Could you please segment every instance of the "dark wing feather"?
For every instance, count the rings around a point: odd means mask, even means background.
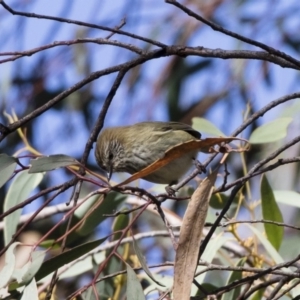
[[[201,138],[201,133],[195,130],[190,126],[186,124],[178,122],[163,122],[158,121],[154,122],[143,122],[135,124],[135,126],[147,126],[155,125],[152,123],[156,123],[156,125],[160,125],[160,129],[161,131],[176,130],[182,130],[187,132],[196,138],[199,139]]]

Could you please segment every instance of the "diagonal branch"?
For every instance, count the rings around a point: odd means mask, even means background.
[[[134,39],[140,40],[145,42],[156,46],[161,48],[165,48],[167,46],[166,45],[160,42],[131,33],[121,30],[117,28],[112,28],[108,27],[85,22],[73,20],[64,18],[51,16],[32,13],[28,13],[14,10],[2,0],[0,0],[0,4],[8,11],[12,14],[26,17],[31,18],[44,19],[56,21],[71,24],[97,29],[103,30],[104,31],[108,31],[113,33],[122,35],[130,37]]]
[[[220,26],[215,23],[208,20],[197,14],[185,6],[181,4],[175,0],[165,0],[165,2],[173,5],[179,8],[187,14],[192,17],[198,20],[211,27],[213,30],[221,32],[227,35],[254,46],[258,47],[262,49],[275,56],[281,57],[282,58],[289,62],[293,63],[295,66],[300,67],[300,61],[286,54],[285,53],[275,49],[262,43],[246,37],[239,34],[226,29]]]

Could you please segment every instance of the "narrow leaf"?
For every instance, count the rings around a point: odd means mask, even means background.
[[[29,170],[29,173],[36,173],[49,171],[54,170],[59,168],[77,164],[79,163],[77,160],[69,156],[61,154],[56,154],[58,155],[52,155],[43,157],[39,157],[30,161],[31,166]]]
[[[106,214],[111,214],[116,211],[118,207],[127,197],[114,192],[112,192],[105,196],[103,195],[96,195],[91,199],[88,200],[75,211],[75,215],[81,220],[84,216],[85,219],[81,226],[75,231],[82,236],[85,236],[90,233],[102,222],[107,219]]]
[[[0,171],[6,168],[11,165],[11,164],[16,163],[16,158],[11,156],[9,156],[6,154],[5,153],[1,153],[0,156]]]
[[[27,271],[23,276],[22,279],[23,282],[28,282],[33,278],[40,268],[44,260],[46,253],[45,251],[34,251],[31,255],[31,262]]]
[[[223,209],[223,208],[227,202],[229,196],[223,193],[216,193],[218,194],[213,194],[210,200],[209,206],[215,209],[219,209],[217,210]],[[233,201],[233,203],[231,207],[232,209],[238,202],[239,198],[240,197],[236,196]]]
[[[276,202],[273,192],[269,183],[265,175],[263,174],[261,184],[261,195],[262,209],[263,219],[273,221],[279,222],[283,223],[283,218],[279,208]],[[279,249],[283,238],[284,232],[284,227],[271,224],[264,224],[265,231],[268,239],[274,247],[275,249]]]
[[[13,274],[13,273],[15,266],[15,256],[14,251],[16,246],[20,244],[19,242],[15,242],[9,247],[5,253],[5,263],[3,267],[0,272],[0,289],[6,287],[7,284],[10,280]]]
[[[106,294],[102,292],[105,289],[102,287],[107,287],[106,282],[107,281],[99,281],[101,282],[97,282],[94,286],[90,286],[87,290],[82,293],[81,296],[83,300],[108,300],[113,299]],[[96,292],[96,296],[95,294]]]
[[[238,296],[240,296],[241,288],[241,286],[238,286],[238,287],[224,294],[223,293],[222,300],[229,300],[238,299]],[[232,271],[229,277],[226,285],[228,285],[236,280],[238,280],[242,278],[242,271]],[[236,265],[238,267],[239,267],[243,266],[247,258],[241,258]]]
[[[22,202],[27,198],[34,188],[36,188],[43,178],[43,174],[30,174],[29,175],[27,171],[23,171],[16,176],[13,181],[9,188],[4,201],[4,212],[16,205]],[[5,245],[7,245],[16,231],[21,213],[21,209],[15,211],[6,217],[4,219],[5,226],[4,227],[4,233]]]
[[[96,300],[96,296],[94,294],[94,290],[93,286],[90,286],[88,289],[83,292],[81,296],[82,296],[83,300]]]
[[[289,283],[292,285],[296,283],[299,283],[296,286],[295,285],[291,291],[292,296],[294,300],[296,300],[300,298],[300,296],[299,298],[300,292],[299,279],[297,278],[293,280]]]
[[[132,236],[134,249],[136,254],[143,269],[148,276],[158,285],[164,287],[164,285],[157,281],[154,277],[147,265],[147,263],[144,256],[143,255],[140,248],[139,248],[138,244],[134,238],[134,236]]]
[[[265,124],[255,129],[252,133],[249,139],[249,142],[253,144],[260,144],[274,142],[282,139],[286,137],[287,133],[287,129],[289,125],[292,121],[294,119],[290,118],[279,118],[275,120]]]
[[[44,262],[41,267],[37,273],[35,277],[37,281],[38,281],[49,274],[58,269],[64,265],[76,259],[92,250],[96,247],[98,246],[106,240],[106,236],[105,238],[100,239],[90,242],[85,243],[78,246],[62,253]]]
[[[17,163],[16,162],[16,158],[6,155],[8,154],[1,153],[0,156],[0,188],[5,184],[12,175],[15,169]]]
[[[193,128],[201,133],[204,133],[215,136],[227,136],[217,128],[214,124],[207,120],[203,118],[195,117],[196,118],[192,118],[192,126]]]
[[[138,278],[133,269],[127,264],[126,263],[127,273],[127,287],[126,291],[127,299],[134,300],[141,300],[146,299],[140,282],[138,279]]]
[[[201,241],[202,232],[208,208],[209,201],[212,193],[217,174],[217,170],[202,181],[192,196],[184,216],[180,232],[178,247],[176,253],[174,271],[174,286],[173,290],[174,300],[190,300],[191,288],[195,272],[197,266],[199,250]]]
[[[22,295],[21,300],[39,300],[38,293],[37,285],[35,279],[33,278],[28,285],[26,285],[25,289],[23,291]]]
[[[59,278],[61,279],[68,278],[80,275],[86,272],[93,270],[94,265],[93,267],[92,257],[90,256],[89,256],[84,259],[79,261],[71,266],[70,268],[61,274]],[[103,251],[93,255],[93,259],[93,260],[97,266],[105,260],[106,256],[104,251]]]
[[[250,299],[253,300],[262,300],[263,298],[264,292],[266,288],[262,288],[260,289],[256,292],[254,294],[252,298]]]
[[[294,191],[284,190],[275,190],[274,193],[275,198],[277,202],[288,205],[300,208],[300,194]]]
[[[293,102],[295,103],[290,103],[290,104],[282,108],[281,112],[280,113],[281,117],[293,117],[299,113],[300,111],[300,102],[298,101]]]
[[[275,261],[276,264],[279,264],[284,262],[283,258],[282,258],[278,252],[269,241],[258,229],[251,225],[247,224],[245,225],[248,227],[249,227],[259,240],[266,250],[271,258]]]
[[[200,259],[209,263],[212,262],[216,255],[218,250],[225,244],[229,241],[230,241],[230,237],[223,237],[222,235],[222,231],[221,233],[212,239],[210,241]],[[207,273],[203,273],[196,277],[197,282],[201,285],[204,281],[205,277]],[[196,271],[197,273],[205,269],[207,267],[203,266],[198,266]]]
[[[217,286],[212,284],[213,283],[205,283],[201,284],[201,289],[198,289],[197,294],[196,292],[195,296],[198,296],[204,299],[206,299],[207,295],[207,293],[212,292],[214,292],[217,288]]]

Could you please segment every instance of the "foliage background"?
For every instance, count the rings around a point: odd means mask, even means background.
[[[105,117],[105,126],[132,124],[136,122],[150,120],[163,120],[180,121],[191,124],[194,117],[205,117],[228,136],[249,116],[275,99],[298,91],[298,68],[284,68],[264,60],[242,59],[236,54],[237,59],[222,59],[222,53],[182,56],[178,54],[152,59],[129,70],[122,81]],[[109,40],[128,45],[128,49],[113,45],[98,44],[87,39],[108,37],[112,32],[94,28],[61,22],[11,14],[2,6],[0,10],[0,25],[3,31],[0,38],[1,66],[0,123],[7,125],[8,120],[4,112],[11,114],[13,109],[20,119],[95,72],[125,63],[138,57],[129,46],[138,47],[146,52],[156,49],[154,45],[133,37],[120,34],[113,35]],[[241,51],[263,51],[254,46],[213,30],[208,26],[187,15],[175,6],[158,0],[146,1],[75,1],[10,1],[4,2],[17,11],[55,16],[113,28],[120,26],[122,30],[169,45],[177,45]],[[73,92],[43,113],[22,126],[26,129],[26,140],[38,151],[44,155],[64,153],[81,161],[88,140],[116,76],[115,71],[94,80]],[[181,2],[193,11],[225,28],[284,52],[295,58],[299,57],[299,13],[300,5],[297,0],[283,1],[191,1]],[[272,109],[261,118],[255,120],[241,135],[246,139],[259,126],[278,117],[292,117],[293,121],[284,139],[268,145],[254,145],[246,155],[246,169],[250,168],[258,161],[298,134],[299,130],[299,100],[293,100]],[[299,163],[282,166],[267,175],[274,189],[299,191]],[[162,240],[143,243],[143,252],[151,264],[174,260],[174,252],[170,253],[170,244]],[[42,182],[31,195],[50,187],[60,184],[72,179],[75,175],[64,169],[46,173]],[[4,137],[0,145],[0,153],[28,155],[30,151],[21,151],[25,145],[16,131]],[[61,215],[55,215],[42,221],[29,223],[25,232],[41,237],[60,220]],[[68,246],[73,247],[91,238],[102,237],[111,231],[112,219],[107,219],[90,235],[74,238]],[[232,153],[229,158],[230,182],[242,176],[245,171],[238,155]],[[157,225],[149,215],[135,222],[133,229],[136,233],[155,229]],[[298,240],[298,234],[287,230],[283,254],[291,259],[293,246]],[[58,291],[68,295],[87,281],[85,276],[71,282],[63,282]],[[283,205],[284,221],[298,226],[298,210]],[[244,197],[251,203],[260,199],[259,176],[251,181],[251,194]],[[186,201],[169,201],[163,205],[182,217],[186,205]],[[53,43],[61,40],[65,45],[55,46],[28,56],[23,52]],[[47,196],[43,196],[23,209],[23,213],[33,212],[46,201]],[[72,188],[52,200],[52,205],[67,202],[72,195]],[[100,172],[91,151],[86,166],[93,171]],[[299,155],[298,145],[286,150],[284,157],[294,157]],[[10,181],[0,191],[0,198],[2,203],[9,188]],[[155,192],[163,189],[141,182],[140,186]],[[254,217],[243,207],[240,212],[240,218]],[[96,188],[89,182],[83,186],[86,193]],[[59,230],[52,233],[51,238],[56,239],[64,232]],[[120,182],[124,175],[116,175],[113,179]],[[25,157],[21,162],[27,166],[30,160]],[[242,236],[246,238],[249,234],[243,227]],[[78,41],[68,46],[68,41]],[[207,158],[201,154],[200,160]],[[196,183],[192,181],[191,186],[195,187]]]

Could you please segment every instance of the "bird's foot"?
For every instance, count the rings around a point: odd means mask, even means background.
[[[169,185],[165,187],[166,193],[170,196],[174,197],[176,195],[176,191]]]
[[[196,167],[199,171],[201,173],[206,173],[207,171],[204,165],[197,160],[194,160],[194,163]]]

